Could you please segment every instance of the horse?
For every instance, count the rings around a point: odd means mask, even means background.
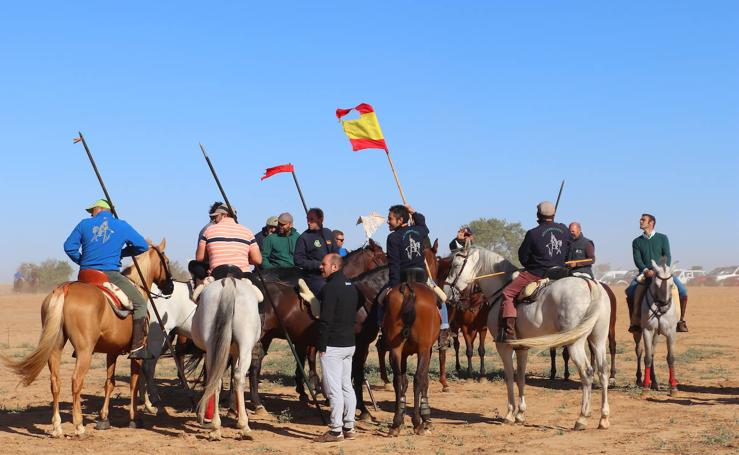
[[[316,370],[316,353],[315,344],[318,337],[318,326],[314,317],[309,313],[307,305],[303,304],[294,290],[297,280],[302,276],[299,270],[295,268],[269,269],[262,272],[265,280],[266,290],[271,296],[286,330],[291,337],[301,363],[305,363],[307,357],[309,368],[308,378],[312,388],[316,390],[320,382]],[[273,339],[284,339],[285,335],[273,307],[267,302],[263,302],[259,311],[263,315],[262,336],[250,369],[250,400],[257,414],[265,414],[266,410],[261,401],[258,390],[259,379],[263,360]],[[379,245],[371,240],[367,245],[351,252],[343,258],[345,275],[350,279],[359,274],[386,264],[387,258]],[[308,401],[300,370],[300,366],[296,365],[295,376],[295,388],[301,401]]]
[[[652,259],[652,265],[655,273],[641,303],[642,307],[640,327],[641,325],[645,352],[644,359],[644,390],[648,390],[651,386],[654,352],[659,334],[664,335],[667,340],[667,360],[669,371],[670,396],[678,396],[678,382],[676,378],[674,368],[675,358],[676,326],[680,316],[678,307],[673,302],[673,289],[674,285],[671,267],[663,259],[659,265]]]
[[[390,354],[390,362],[394,376],[393,383],[395,394],[395,411],[392,425],[389,430],[389,436],[398,436],[404,418],[406,401],[405,396],[408,384],[406,373],[408,356],[417,354],[417,364],[413,387],[414,399],[414,407],[412,418],[415,434],[420,435],[425,434],[431,428],[430,409],[428,402],[428,376],[432,346],[439,338],[441,318],[437,305],[437,295],[427,284],[415,282],[396,285],[388,292],[385,304],[385,313],[382,325],[385,342]],[[434,254],[432,264],[427,264],[432,278],[436,279],[437,266]]]
[[[85,430],[81,406],[81,395],[85,376],[90,366],[93,352],[106,353],[107,372],[104,402],[95,428],[101,430],[111,428],[108,418],[110,397],[114,388],[114,376],[117,357],[130,349],[132,330],[132,316],[121,319],[112,310],[102,290],[91,284],[77,281],[59,284],[44,300],[41,309],[43,330],[36,350],[23,359],[15,361],[2,357],[2,362],[21,378],[20,384],[29,386],[48,362],[53,403],[52,429],[50,433],[53,438],[63,437],[59,407],[60,382],[59,373],[62,351],[68,339],[71,343],[77,356],[72,379],[74,436],[83,437]],[[133,267],[128,267],[123,273],[138,286],[148,288],[154,283],[162,287],[172,281],[167,258],[163,252],[167,242],[163,239],[158,246],[150,245],[149,250],[136,257],[144,276],[145,283],[141,282],[139,275],[133,271]],[[139,428],[143,425],[137,413],[137,387],[142,360],[131,360],[129,423],[130,428]]]
[[[485,366],[484,362],[485,350],[484,344],[487,333],[487,317],[490,307],[486,302],[483,294],[478,285],[471,287],[471,292],[454,304],[449,304],[450,333],[457,334],[461,331],[466,345],[467,367],[467,376],[472,377],[472,361],[474,341],[479,333],[480,337],[478,352],[480,358],[480,377],[485,376]],[[438,259],[438,278],[441,283],[445,281],[451,267],[451,257]],[[446,378],[446,350],[440,350],[440,380],[443,392],[448,390]],[[457,372],[461,371],[459,352],[460,344],[458,336],[454,336],[453,344],[455,352],[455,368]]]
[[[616,347],[615,328],[617,312],[617,302],[616,297],[612,290],[606,283],[599,282],[608,295],[610,303],[611,309],[608,338],[608,345],[611,363],[610,364],[609,387],[614,387],[616,384]],[[564,362],[564,379],[568,381],[570,374],[568,365],[570,356],[567,346],[562,347],[562,355]],[[556,376],[556,348],[551,348],[550,351],[551,366],[550,371],[550,380],[554,380]],[[595,362],[591,354],[591,363]]]
[[[260,318],[258,308],[259,300],[253,286],[247,279],[241,280],[229,276],[208,284],[201,294],[197,308],[192,318],[191,334],[194,344],[205,353],[207,377],[203,395],[197,406],[197,418],[199,423],[203,425],[206,409],[210,400],[215,406],[209,434],[209,440],[221,440],[221,423],[218,408],[222,380],[230,357],[233,363],[233,377],[236,383],[235,391],[238,419],[237,424],[242,438],[251,439],[244,399],[246,376],[252,360],[252,350],[260,337]]]
[[[579,277],[566,277],[553,282],[540,291],[535,301],[518,306],[517,332],[522,338],[514,341],[496,343],[496,348],[503,362],[508,396],[507,413],[503,419],[505,423],[524,423],[526,407],[524,396],[525,376],[528,348],[541,349],[568,345],[571,358],[579,370],[582,386],[581,412],[574,426],[576,430],[584,429],[591,411],[590,400],[593,369],[585,352],[585,343],[589,343],[594,353],[596,369],[600,377],[602,401],[599,428],[605,429],[609,427],[608,383],[605,367],[606,360],[605,347],[610,317],[610,305],[607,294],[597,282]],[[501,256],[489,250],[467,245],[465,249],[454,254],[445,290],[454,298],[471,286],[476,276],[501,271],[512,273],[516,267]],[[498,333],[499,323],[500,298],[496,300],[488,317],[488,327],[493,335]],[[513,350],[516,350],[519,403],[515,401],[513,386],[514,379]],[[482,279],[480,285],[487,298],[493,298],[495,290]]]
[[[162,402],[154,379],[157,364],[166,347],[165,336],[177,335],[191,338],[192,317],[198,306],[190,299],[192,287],[188,282],[174,281],[172,294],[168,296],[160,295],[158,289],[155,284],[151,288],[155,304],[164,324],[165,333],[157,322],[152,308],[149,308],[149,317],[150,321],[147,345],[147,349],[152,358],[143,360],[141,372],[142,379],[140,383],[142,387],[142,393],[145,409],[151,413],[157,413],[156,405]],[[174,361],[182,364],[177,353],[173,353]]]

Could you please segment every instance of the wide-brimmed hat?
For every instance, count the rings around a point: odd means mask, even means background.
[[[88,213],[92,213],[94,208],[98,207],[101,208],[109,210],[111,209],[110,205],[108,201],[104,199],[99,199],[87,208],[85,209]]]

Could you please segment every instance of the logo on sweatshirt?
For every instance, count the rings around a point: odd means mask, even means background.
[[[550,236],[550,242],[545,245],[551,258],[554,254],[558,255],[562,253],[561,248],[563,242],[555,237],[553,233]]]
[[[320,248],[321,247],[321,243],[320,240],[316,239],[314,242],[314,246],[317,248]]]
[[[107,218],[98,226],[93,226],[92,230],[93,236],[91,241],[94,242],[101,241],[102,243],[106,243],[114,232],[109,226]]]
[[[416,241],[411,237],[409,237],[409,243],[406,248],[406,252],[408,259],[413,259],[414,257],[421,256],[421,241]]]

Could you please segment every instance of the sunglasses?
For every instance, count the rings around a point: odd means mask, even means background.
[[[343,242],[345,240],[342,238],[337,238],[334,240]]]

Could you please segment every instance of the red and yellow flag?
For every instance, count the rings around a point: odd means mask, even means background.
[[[294,166],[291,164],[283,164],[285,165],[280,165],[273,167],[267,168],[264,175],[262,176],[260,180],[263,180],[272,176],[278,173],[289,172],[294,172]]]
[[[384,149],[387,153],[387,148],[386,143],[374,110],[371,105],[363,103],[352,109],[337,109],[336,112],[337,117],[341,122],[345,132],[347,135],[354,151],[371,148],[375,148]],[[340,119],[348,114],[353,110],[360,112],[360,118],[355,120],[348,120],[344,121]]]

